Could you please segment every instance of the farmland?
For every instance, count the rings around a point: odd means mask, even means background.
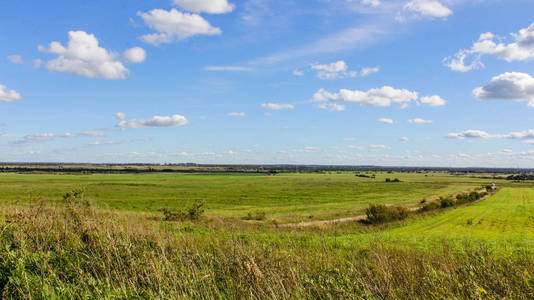
[[[163,173],[133,174],[4,174],[0,176],[0,204],[2,208],[0,228],[0,291],[5,298],[251,298],[343,298],[386,299],[409,298],[490,298],[530,299],[534,294],[534,183],[496,180],[499,191],[480,201],[414,214],[405,220],[376,225],[357,222],[306,227],[285,227],[280,224],[311,220],[332,219],[363,214],[370,203],[412,207],[444,197],[478,189],[493,181],[484,176],[461,176],[438,173],[419,174],[375,172],[373,177],[359,177],[353,172],[327,172],[323,174],[185,174]],[[166,221],[161,209],[180,210],[200,200],[206,201],[198,217]],[[243,220],[249,212],[263,212],[264,217],[253,220]],[[401,182],[386,182],[387,177]],[[67,194],[74,189],[82,192]]]

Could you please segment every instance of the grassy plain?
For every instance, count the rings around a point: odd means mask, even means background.
[[[377,179],[360,178],[348,173],[340,174],[290,174],[272,177],[252,175],[182,175],[170,174],[118,175],[4,175],[0,179],[3,206],[0,221],[0,295],[7,299],[18,298],[48,299],[53,298],[111,298],[283,299],[532,299],[534,295],[534,191],[531,183],[497,182],[503,188],[492,197],[481,202],[418,215],[401,222],[377,226],[370,226],[355,222],[315,228],[281,228],[267,222],[249,223],[239,218],[250,209],[264,209],[276,218],[292,216],[296,207],[304,214],[327,212],[340,215],[346,210],[357,211],[373,202],[394,204],[411,203],[427,198],[449,195],[488,183],[488,179],[432,174],[377,174]],[[208,216],[198,221],[168,222],[161,219],[156,211],[163,203],[169,207],[179,207],[198,197],[207,201]],[[94,206],[81,202],[65,203],[59,200],[65,192],[80,185],[86,188],[86,197],[93,200]],[[45,206],[35,201],[29,206],[28,190],[43,197]],[[385,177],[401,179],[401,183],[385,183]],[[313,206],[306,208],[306,198]]]
[[[351,171],[346,173],[314,174],[280,174],[272,177],[262,174],[187,174],[160,173],[150,174],[104,174],[84,175],[30,174],[0,174],[0,201],[23,203],[40,198],[50,202],[59,201],[64,193],[75,188],[85,188],[87,197],[103,208],[143,212],[155,212],[163,208],[178,208],[186,206],[197,200],[206,200],[206,214],[230,217],[242,217],[251,211],[264,211],[269,218],[276,218],[280,221],[306,218],[311,219],[321,219],[358,214],[371,203],[382,204],[405,204],[452,194],[479,187],[482,183],[488,183],[487,179],[470,178],[439,174],[402,174],[376,173],[376,179],[356,177]],[[385,178],[398,178],[402,181],[398,183],[386,183]]]

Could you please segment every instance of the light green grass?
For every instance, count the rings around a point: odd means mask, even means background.
[[[87,197],[95,201],[100,207],[131,211],[154,212],[162,208],[182,208],[197,200],[205,200],[208,214],[232,217],[243,217],[250,211],[265,211],[268,217],[287,218],[294,216],[321,218],[350,215],[359,212],[371,203],[396,204],[414,203],[426,198],[432,198],[453,194],[477,187],[489,181],[487,180],[438,174],[398,174],[378,173],[376,179],[355,177],[354,173],[328,174],[281,174],[276,176],[237,174],[204,175],[159,173],[159,174],[64,175],[42,174],[0,174],[0,201],[4,203],[26,202],[30,199],[42,198],[46,201],[58,201],[65,192],[80,187],[85,187]],[[398,178],[403,182],[397,183],[385,183],[385,178]]]

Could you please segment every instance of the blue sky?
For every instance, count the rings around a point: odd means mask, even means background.
[[[275,0],[186,0],[96,1],[0,1],[0,160],[16,162],[45,162],[258,163],[338,164],[355,165],[534,167],[534,2],[525,0],[311,0],[307,1]]]

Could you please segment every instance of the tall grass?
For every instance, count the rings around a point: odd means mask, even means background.
[[[375,299],[488,298],[532,299],[534,295],[534,266],[532,257],[520,254],[504,258],[494,255],[489,247],[482,245],[451,249],[445,243],[433,252],[425,252],[374,242],[370,244],[345,246],[330,239],[308,239],[291,230],[259,227],[241,228],[239,224],[228,224],[223,220],[209,220],[202,218],[195,223],[168,222],[139,215],[118,214],[99,210],[84,201],[71,201],[67,204],[54,207],[40,206],[4,209],[5,215],[0,222],[0,294],[4,299],[17,298],[47,299],[54,298],[144,298],[241,299],[288,299],[303,298],[330,299],[371,298]]]

